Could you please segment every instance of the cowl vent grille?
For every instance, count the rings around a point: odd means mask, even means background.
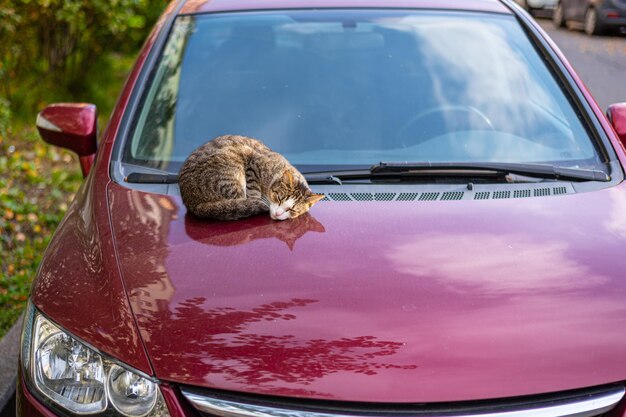
[[[370,193],[352,193],[351,195],[354,200],[359,201],[373,201],[373,195]]]
[[[351,198],[350,194],[346,193],[330,193],[325,197],[332,201],[353,201],[353,198]]]
[[[510,198],[511,192],[509,191],[497,191],[493,193],[493,199],[505,199]]]
[[[547,187],[544,185],[532,187],[528,185],[520,186],[516,189],[510,189],[511,185],[501,185],[499,190],[494,186],[481,186],[482,190],[477,186],[471,191],[464,188],[460,191],[458,186],[455,191],[434,192],[436,191],[413,192],[326,192],[326,197],[321,201],[335,201],[342,202],[351,201],[364,202],[415,201],[425,202],[432,201],[482,200],[520,198],[544,197],[571,194],[575,193],[571,185],[565,186]],[[485,190],[486,187],[491,191]]]
[[[399,201],[412,201],[416,200],[419,194],[420,193],[399,193],[396,200]]]
[[[426,193],[422,193],[418,199],[420,201],[432,201],[437,200],[440,194],[441,193],[431,192],[424,192]]]
[[[441,198],[441,200],[461,200],[463,197],[464,193],[459,191],[460,192],[444,192]]]
[[[396,193],[375,193],[374,196],[374,200],[379,201],[392,201],[396,197]]]

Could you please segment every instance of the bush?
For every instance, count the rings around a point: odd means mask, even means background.
[[[0,255],[0,338],[8,330],[21,311],[27,299],[31,281],[50,238],[82,180],[77,160],[73,154],[45,144],[39,137],[34,127],[35,115],[48,103],[62,101],[84,101],[96,103],[100,115],[108,115],[140,45],[165,5],[165,0],[0,0]]]
[[[82,178],[76,157],[70,153],[45,144],[32,127],[23,129],[16,133],[9,129],[6,136],[0,136],[0,219],[0,251],[2,258],[0,265],[0,337],[8,330],[19,315],[26,301],[31,282],[34,276],[43,253],[54,230],[64,214],[71,199],[81,183]]]
[[[134,55],[147,35],[148,31],[166,4],[164,0],[0,0],[0,36],[3,46],[0,50],[0,96],[11,102],[13,113],[21,120],[33,120],[33,116],[46,103],[54,101],[94,101],[88,95],[96,77],[113,70],[110,59],[101,59],[107,56]],[[111,108],[103,108],[104,114]]]
[[[8,100],[4,99],[5,98],[0,97],[0,141],[2,138],[7,136],[7,131],[9,126],[10,116],[11,113]]]

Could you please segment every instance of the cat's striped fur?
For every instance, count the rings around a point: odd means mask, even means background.
[[[182,199],[189,212],[197,217],[221,220],[236,220],[269,211],[272,218],[279,220],[296,217],[306,212],[314,204],[324,196],[312,193],[304,177],[281,155],[273,151],[256,139],[233,135],[227,135],[218,137],[194,150],[183,164],[179,174],[179,185]]]

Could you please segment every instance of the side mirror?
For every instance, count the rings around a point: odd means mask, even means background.
[[[41,136],[45,142],[71,150],[78,154],[83,176],[88,174],[94,162],[97,145],[97,111],[95,105],[84,103],[58,103],[47,106],[37,116],[36,125]]]
[[[622,143],[626,148],[626,103],[617,103],[609,106],[607,112],[607,116],[619,138]]]

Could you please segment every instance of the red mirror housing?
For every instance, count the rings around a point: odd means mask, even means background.
[[[59,103],[49,105],[38,114],[36,122],[39,133],[45,142],[71,150],[78,154],[83,175],[87,175],[93,164],[97,147],[97,111],[95,105],[86,103]]]
[[[607,116],[619,138],[622,143],[626,148],[626,103],[617,103],[609,106],[607,112]]]

